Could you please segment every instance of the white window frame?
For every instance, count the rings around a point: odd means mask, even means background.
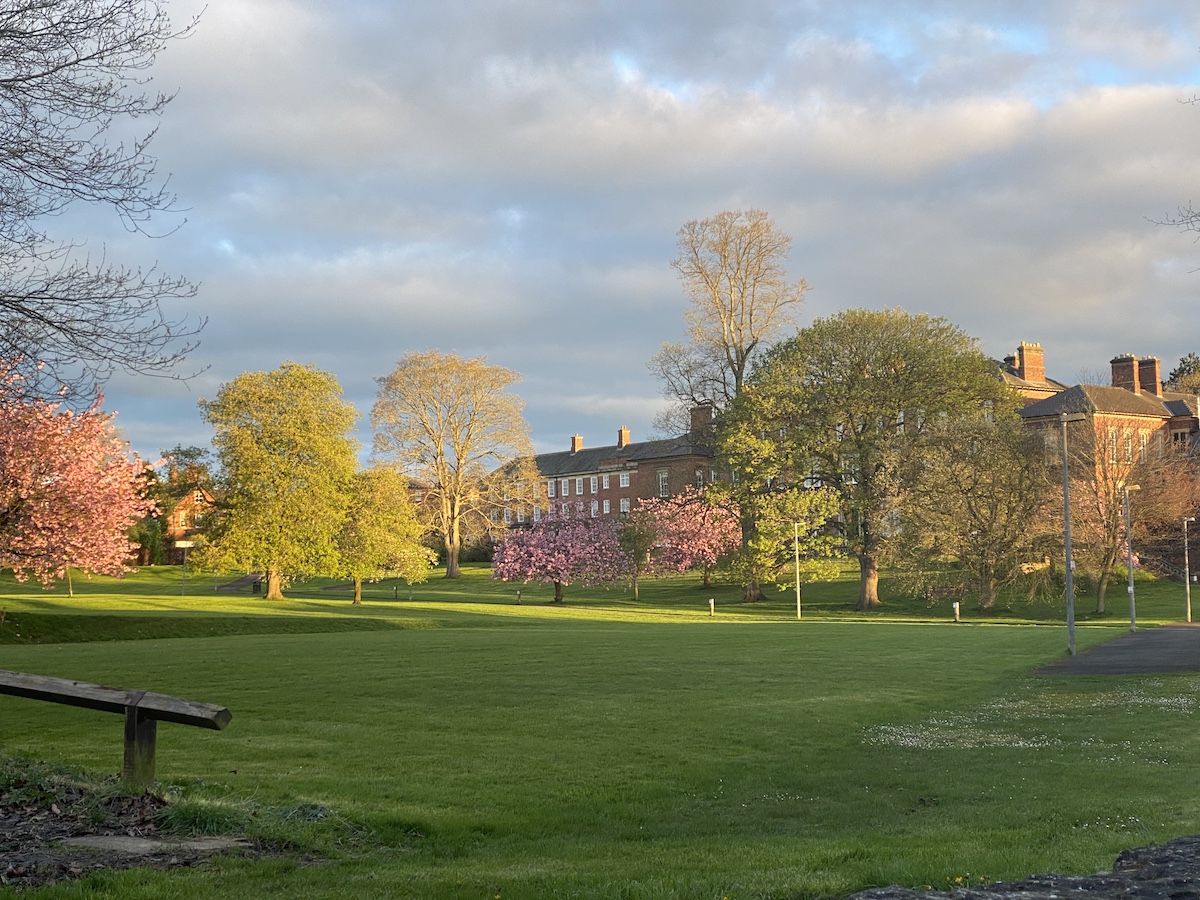
[[[619,474],[619,486],[622,488],[628,488],[630,485],[630,474],[627,472],[623,472]]]
[[[610,477],[607,473],[601,477],[602,479],[602,487],[606,490],[610,488]]]
[[[610,500],[606,499],[602,501],[603,512],[605,515],[609,515],[611,511],[610,506]]]
[[[620,498],[620,512],[623,514],[628,514],[630,511],[630,506],[631,506],[629,498]]]
[[[596,494],[598,491],[598,476],[591,476],[589,486],[591,494]]]
[[[551,499],[555,498],[556,494],[556,483],[554,479],[550,479],[547,483],[547,497]]]
[[[561,488],[560,493],[562,497],[567,497],[570,493],[570,479],[566,478],[562,478],[560,486]]]
[[[583,477],[577,477],[575,480],[575,492],[576,496],[582,496],[584,492],[584,481]]]

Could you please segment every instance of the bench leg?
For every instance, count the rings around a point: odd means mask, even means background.
[[[123,780],[130,786],[138,788],[151,787],[155,778],[155,753],[157,720],[147,716],[136,707],[127,707],[125,720]]]

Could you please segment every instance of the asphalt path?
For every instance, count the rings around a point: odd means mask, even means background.
[[[1177,624],[1139,630],[1093,647],[1082,653],[1043,666],[1035,672],[1042,675],[1116,675],[1170,673],[1200,673],[1200,624]]]

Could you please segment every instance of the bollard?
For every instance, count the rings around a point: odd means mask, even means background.
[[[960,603],[956,601],[952,604],[954,620],[956,623],[960,622]]]
[[[714,597],[709,599],[710,611],[710,617],[715,616],[715,601]]]
[[[521,605],[522,592],[519,588],[516,592],[516,604]]]

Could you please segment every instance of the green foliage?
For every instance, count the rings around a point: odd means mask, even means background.
[[[333,376],[309,366],[288,362],[272,372],[246,372],[221,387],[215,400],[200,400],[201,415],[215,428],[213,443],[221,463],[222,499],[210,528],[208,543],[196,555],[197,566],[267,571],[269,597],[278,596],[277,585],[293,577],[336,573],[340,567],[336,542],[346,514],[347,488],[356,467],[357,443],[349,436],[358,414],[342,397],[341,387]]]
[[[1200,357],[1195,352],[1190,352],[1180,359],[1179,363],[1169,374],[1166,386],[1169,390],[1193,393],[1200,393]]]
[[[746,445],[733,464],[736,471],[798,484],[810,480],[838,492],[846,545],[858,557],[862,574],[860,603],[864,608],[878,605],[876,584],[878,559],[893,511],[903,493],[902,477],[914,455],[922,452],[928,429],[944,417],[980,416],[988,405],[998,418],[1016,407],[1017,398],[997,379],[994,364],[977,349],[976,341],[943,319],[896,310],[847,310],[815,323],[770,350],[735,405],[730,425]],[[725,438],[722,445],[733,455],[735,441]]]
[[[407,480],[397,471],[386,468],[375,468],[358,473],[352,478],[348,500],[348,512],[337,541],[343,571],[353,579],[356,586],[355,603],[361,602],[361,581],[377,581],[385,577],[399,577],[411,584],[425,581],[436,556],[420,542],[425,528],[418,521],[415,509],[409,497]]]
[[[1049,558],[1061,555],[1061,515],[1057,515],[1054,469],[1046,468],[1043,435],[1029,431],[1016,417],[1006,415],[994,421],[982,416],[940,420],[930,429],[921,454],[914,454],[902,481],[898,526],[885,546],[887,559],[906,590],[928,597],[930,601],[977,598],[982,609],[994,607],[1000,590],[1019,581],[1030,595],[1048,588]]]

